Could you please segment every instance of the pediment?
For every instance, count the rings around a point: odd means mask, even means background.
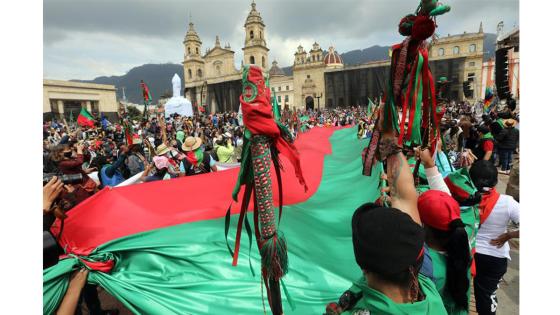
[[[230,50],[219,47],[214,47],[203,57],[205,58],[209,57],[220,56],[226,54],[234,54],[234,52]]]

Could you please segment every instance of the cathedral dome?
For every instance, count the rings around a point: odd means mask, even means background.
[[[277,76],[285,76],[285,74],[283,70],[279,67],[277,61],[273,61],[272,64],[272,66],[269,71],[269,75],[272,77]]]
[[[343,61],[341,57],[334,49],[334,47],[330,46],[328,52],[324,58],[324,62],[327,66],[338,67],[342,67],[343,65]]]

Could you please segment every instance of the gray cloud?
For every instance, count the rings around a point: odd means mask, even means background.
[[[63,79],[79,78],[88,79],[114,70],[116,75],[123,74],[130,65],[139,65],[149,62],[180,62],[183,54],[182,42],[190,14],[203,43],[203,50],[214,45],[215,36],[219,35],[223,46],[228,41],[236,52],[236,59],[239,63],[242,57],[243,25],[250,8],[250,0],[187,0],[163,0],[158,1],[124,0],[111,1],[105,0],[49,0],[44,2],[44,65],[46,74]],[[306,0],[262,0],[257,2],[257,7],[265,22],[271,57],[276,57],[282,66],[293,63],[293,53],[300,42],[308,48],[315,40],[325,48],[334,44],[339,52],[365,48],[375,44],[388,45],[402,40],[397,31],[397,24],[401,17],[412,12],[416,7],[419,0],[342,0],[334,1]],[[443,35],[477,31],[482,20],[486,32],[494,32],[497,23],[503,19],[508,29],[519,21],[519,0],[450,0],[442,2],[452,5],[452,11],[438,19],[439,28],[436,32]],[[104,67],[95,67],[87,59]]]

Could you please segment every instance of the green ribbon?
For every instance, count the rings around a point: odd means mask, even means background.
[[[423,87],[422,80],[421,71],[423,66],[424,60],[421,54],[418,54],[418,61],[415,73],[414,80],[414,92],[416,92],[416,98],[415,111],[413,119],[412,126],[409,120],[409,125],[412,129],[411,135],[410,142],[418,144],[422,144],[421,130],[422,108]],[[412,102],[412,97],[409,101]],[[402,118],[405,119],[405,117]]]

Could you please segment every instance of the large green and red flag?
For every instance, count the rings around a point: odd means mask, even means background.
[[[81,108],[81,110],[77,119],[78,126],[79,125],[83,127],[88,127],[93,128],[94,126],[94,119],[92,115],[84,108]]]
[[[243,232],[237,267],[233,268],[224,233],[226,207],[231,201],[231,190],[235,185],[239,169],[231,169],[219,172],[115,188],[106,188],[68,212],[60,242],[67,253],[58,264],[44,271],[43,300],[44,314],[53,314],[67,290],[70,273],[82,267],[90,268],[88,282],[102,287],[136,314],[261,314],[268,305],[259,272],[251,272],[253,266],[259,266],[260,256],[254,238]],[[284,203],[281,227],[285,237],[289,239],[288,250],[290,270],[285,277],[282,298],[288,314],[322,314],[328,302],[335,301],[362,273],[354,258],[351,236],[351,218],[355,209],[364,203],[376,200],[380,194],[376,189],[381,169],[377,167],[371,177],[361,176],[362,163],[361,152],[368,142],[355,139],[356,129],[314,128],[310,132],[300,135],[294,144],[300,153],[301,166],[305,171],[308,188],[306,192],[302,189],[291,165],[286,158],[281,157]],[[240,203],[234,203],[232,207],[231,223],[236,226],[239,217]],[[278,207],[278,190],[276,176],[273,171],[274,206]],[[60,232],[60,222],[56,221],[52,229],[54,236]],[[234,235],[229,235],[228,242],[235,243]],[[250,205],[249,216],[254,211]]]

